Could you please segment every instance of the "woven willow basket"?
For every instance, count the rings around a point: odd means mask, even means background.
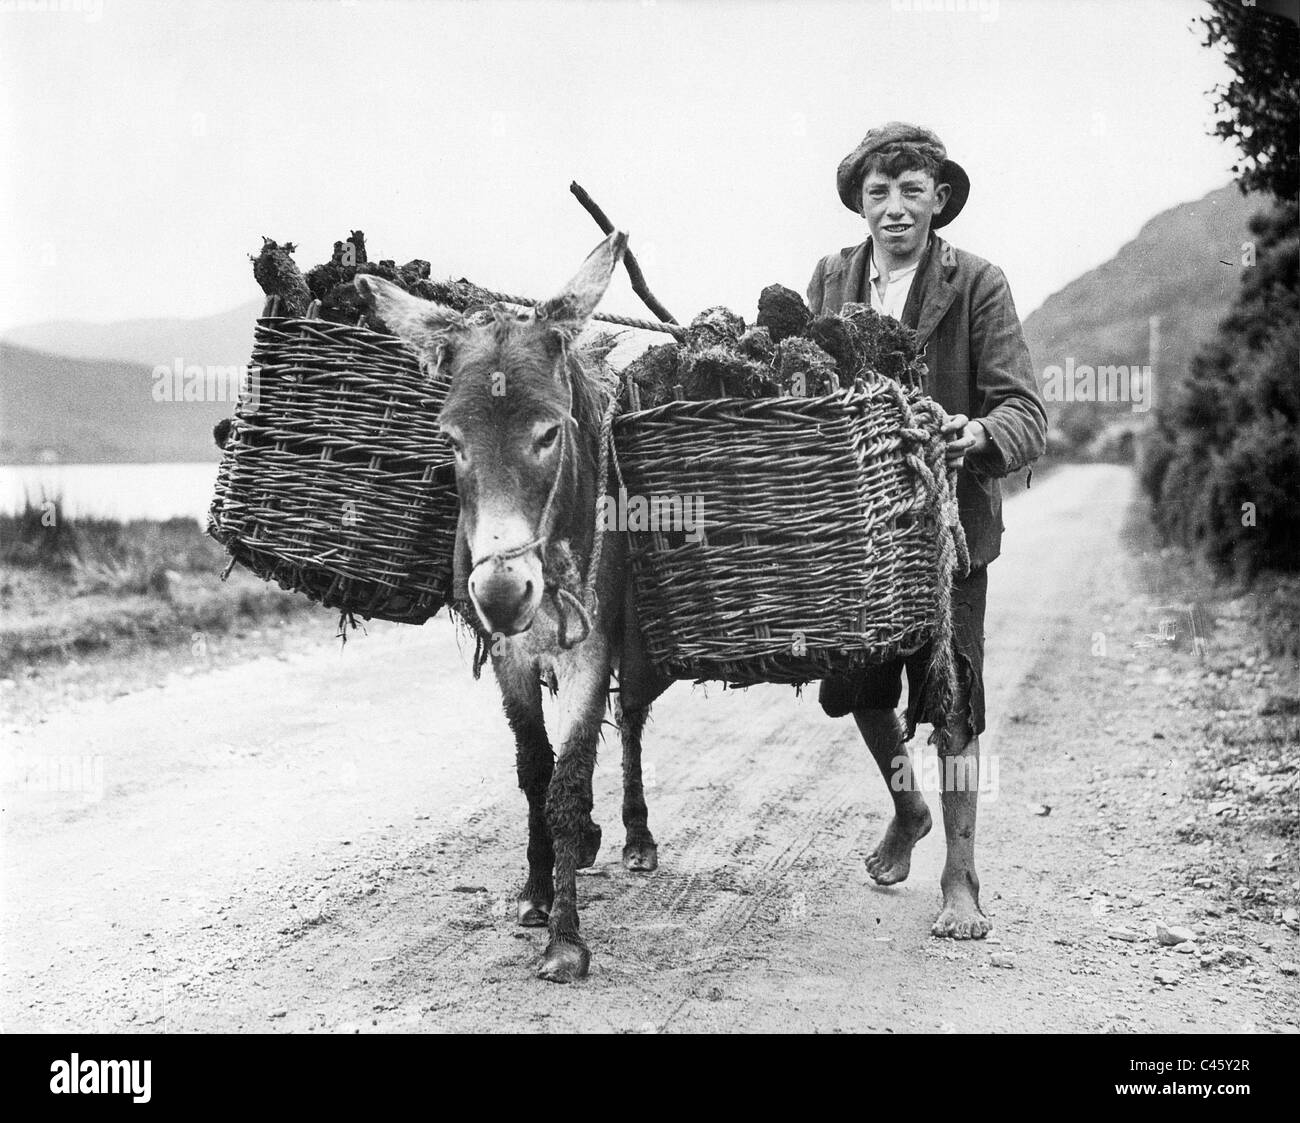
[[[631,529],[631,553],[638,617],[650,659],[674,678],[748,685],[761,682],[801,683],[912,652],[932,636],[940,613],[946,490],[941,439],[942,410],[920,393],[883,377],[825,397],[673,402],[617,418],[614,428],[618,464],[628,496],[694,497],[702,506],[704,534],[697,542],[685,531]]]
[[[449,599],[458,505],[451,467],[452,451],[437,430],[437,414],[448,387],[424,374],[413,352],[400,339],[364,328],[309,318],[279,318],[271,302],[256,327],[250,394],[242,395],[219,471],[207,529],[234,558],[255,573],[332,608],[360,616],[409,623],[424,623]]]

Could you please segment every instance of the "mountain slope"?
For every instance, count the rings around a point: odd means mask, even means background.
[[[1092,366],[1148,364],[1149,317],[1160,316],[1160,348],[1156,365],[1157,393],[1183,376],[1200,344],[1211,335],[1228,310],[1242,278],[1242,244],[1250,237],[1246,222],[1265,203],[1257,197],[1244,197],[1231,185],[1157,215],[1112,258],[1052,295],[1024,321],[1025,333],[1039,378],[1048,365],[1065,366],[1067,359]],[[1132,413],[1127,403],[1049,403],[1049,416],[1079,443],[1109,423]]]
[[[247,363],[253,342],[253,325],[264,304],[260,298],[229,311],[193,319],[139,319],[105,323],[78,321],[50,321],[14,328],[4,334],[1,341],[21,348],[69,358],[143,364],[151,368],[158,364],[171,365],[179,357],[184,364],[223,365]]]
[[[216,461],[219,455],[211,436],[212,425],[233,413],[233,404],[224,402],[155,402],[152,367],[127,363],[72,359],[0,343],[0,462],[14,464],[54,461],[83,463],[177,461]]]

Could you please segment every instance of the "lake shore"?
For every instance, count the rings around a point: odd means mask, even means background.
[[[43,500],[58,500],[64,512],[75,518],[151,519],[192,518],[202,524],[212,499],[219,463],[216,458],[210,461],[79,463],[0,464],[0,515],[17,513],[30,503],[39,505]]]
[[[20,695],[34,699],[25,709],[39,711],[52,700],[47,691],[17,691],[18,681],[45,680],[66,684],[101,680],[93,668],[102,664],[108,679],[129,678],[135,685],[147,683],[159,659],[205,665],[233,637],[273,633],[300,622],[320,634],[337,622],[337,614],[268,583],[237,567],[221,580],[229,558],[194,519],[130,520],[73,517],[54,499],[0,517],[0,685],[8,703]]]

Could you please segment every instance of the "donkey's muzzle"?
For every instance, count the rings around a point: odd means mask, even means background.
[[[507,562],[487,561],[476,567],[469,577],[468,588],[471,600],[484,626],[491,632],[510,636],[526,631],[532,624],[542,599],[543,589],[539,572],[516,559]]]

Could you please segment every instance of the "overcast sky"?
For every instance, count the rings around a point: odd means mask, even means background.
[[[1188,0],[948,0],[953,11],[918,11],[935,0],[864,3],[752,2],[461,3],[342,0],[236,2],[48,0],[59,12],[23,10],[43,0],[0,1],[0,329],[42,319],[209,315],[258,296],[247,258],[265,235],[298,242],[303,267],[320,260],[354,226],[365,230],[374,256],[429,259],[439,273],[541,298],[560,285],[601,235],[566,190],[575,177],[630,235],[653,288],[681,319],[721,302],[752,318],[759,288],[775,279],[802,291],[819,256],[865,237],[865,224],[837,200],[834,168],[870,126],[896,117],[935,128],[974,182],[969,204],[944,236],[1004,267],[1023,316],[1079,273],[1107,259],[1155,213],[1228,182],[1234,151],[1211,137],[1208,90],[1228,72],[1190,26],[1205,5]],[[621,277],[605,307],[645,314]]]

